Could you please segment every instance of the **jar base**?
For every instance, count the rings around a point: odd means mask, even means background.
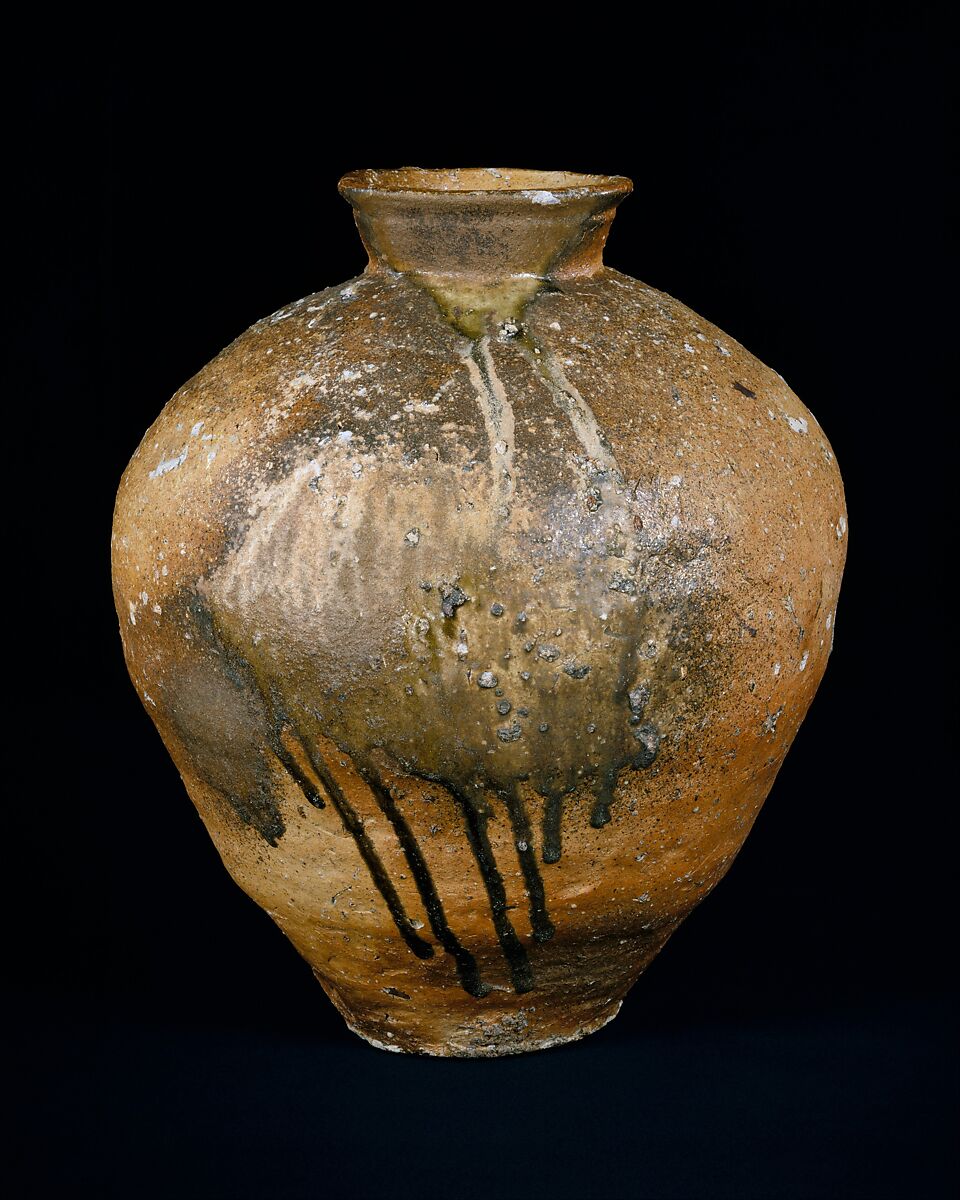
[[[565,1012],[553,1004],[540,1006],[532,996],[529,1003],[504,1003],[491,1008],[485,1005],[483,1013],[467,1017],[463,1012],[411,1010],[407,1012],[389,1013],[379,1009],[363,1011],[347,1002],[342,992],[316,975],[351,1031],[375,1048],[385,1051],[438,1057],[487,1058],[511,1056],[543,1050],[580,1040],[610,1023],[622,1008],[623,998],[610,999],[599,1005],[595,1000],[588,1007],[574,1001]]]

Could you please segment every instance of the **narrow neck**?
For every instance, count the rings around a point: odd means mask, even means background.
[[[340,192],[353,206],[356,222],[369,256],[369,270],[412,274],[443,290],[481,285],[502,286],[513,280],[555,280],[593,275],[602,265],[602,252],[616,206],[632,190],[630,181],[622,177],[501,169],[428,170],[405,168],[394,170],[353,172],[340,180]]]

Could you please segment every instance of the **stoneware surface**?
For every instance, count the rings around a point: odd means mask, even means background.
[[[726,335],[672,298],[601,264],[603,243],[628,179],[503,169],[424,170],[358,171],[340,181],[371,259],[364,275],[296,302],[255,324],[178,391],[146,434],[121,480],[113,534],[114,590],[129,673],[231,875],[292,940],[352,1029],[384,1049],[470,1057],[516,1053],[578,1038],[612,1020],[629,988],[686,915],[722,878],[748,833],[821,680],[830,650],[847,535],[844,496],[835,458],[817,421],[781,378]]]

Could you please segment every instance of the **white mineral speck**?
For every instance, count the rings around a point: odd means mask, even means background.
[[[788,417],[787,422],[792,431],[804,434],[808,433],[808,423],[805,418]]]
[[[779,662],[775,662],[773,669],[773,673],[775,677],[779,676],[781,669],[781,665]]]
[[[528,198],[534,203],[540,205],[555,205],[560,203],[560,198],[552,192],[544,190],[538,190],[528,193]]]
[[[180,467],[187,458],[188,450],[186,446],[180,454],[173,458],[166,460],[160,462],[155,469],[149,472],[149,479],[158,478],[163,475]]]
[[[809,651],[805,651],[802,657],[798,666],[798,671],[805,671],[809,658]]]

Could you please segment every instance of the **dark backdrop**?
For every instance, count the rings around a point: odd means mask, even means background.
[[[783,5],[757,23],[724,11],[627,32],[609,12],[602,59],[591,30],[571,24],[553,51],[508,10],[482,11],[472,33],[417,17],[436,42],[403,47],[358,21],[320,42],[291,26],[239,59],[223,48],[149,67],[74,60],[32,71],[14,113],[31,158],[22,176],[30,231],[21,238],[35,297],[12,314],[13,362],[27,369],[15,406],[27,408],[30,434],[10,444],[40,484],[42,525],[14,519],[26,562],[7,653],[40,643],[50,654],[13,689],[21,706],[7,755],[25,774],[8,793],[7,873],[17,885],[8,923],[23,952],[13,977],[17,1194],[210,1197],[750,1197],[946,1195],[949,1178],[947,1135],[955,1107],[947,1002],[954,861],[946,822],[956,801],[942,777],[955,614],[938,572],[951,555],[941,480],[953,464],[955,327],[947,305],[945,61],[936,9],[838,22],[828,9]],[[820,692],[749,840],[725,882],[677,933],[609,1028],[578,1045],[522,1059],[480,1062],[404,1059],[372,1050],[349,1033],[285,938],[229,880],[125,674],[109,588],[108,543],[113,493],[129,454],[173,391],[255,318],[362,270],[364,255],[335,182],[348,168],[410,164],[527,166],[629,174],[637,187],[615,221],[607,261],[685,301],[782,373],[827,429],[846,479],[850,551],[833,656]]]

